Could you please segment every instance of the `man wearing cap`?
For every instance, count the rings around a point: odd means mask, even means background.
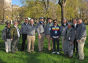
[[[21,30],[22,38],[22,42],[21,51],[24,51],[25,47],[25,43],[27,39],[27,31],[29,26],[28,22],[28,18],[25,18],[24,22],[21,26]]]
[[[50,30],[51,28],[50,32],[50,36],[52,40],[53,44],[53,52],[51,53],[56,54],[54,53],[59,54],[59,39],[61,34],[60,27],[57,23],[57,21],[55,19],[53,22],[53,26],[51,26]],[[56,47],[56,43],[57,45],[57,50]]]
[[[78,19],[78,25],[76,37],[78,44],[78,50],[79,60],[84,60],[84,47],[87,34],[86,33],[86,27],[82,20],[83,19]]]
[[[42,17],[39,18],[39,23],[37,25],[38,39],[38,44],[39,52],[43,51],[44,39],[45,26],[44,22],[44,18]]]
[[[12,53],[16,53],[14,52],[18,51],[18,44],[20,36],[20,31],[18,27],[18,22],[16,21],[15,20],[14,25],[11,30],[11,34],[12,46]]]
[[[73,28],[72,29],[72,24],[70,23],[68,23],[68,26],[65,32],[64,39],[65,40],[64,45],[64,54],[69,56],[70,57],[74,56],[73,55],[73,50],[74,44],[73,43],[75,36],[75,32]]]
[[[64,18],[63,24],[61,26],[61,30],[62,42],[62,50],[63,52],[64,44],[63,46],[64,42],[64,34],[68,24],[66,19]]]
[[[3,39],[5,42],[5,49],[7,53],[10,52],[11,52],[11,27],[10,23],[6,23],[6,25],[2,32],[3,38]]]
[[[51,50],[51,46],[50,33],[50,27],[53,26],[52,19],[50,18],[48,18],[48,22],[45,27],[45,33],[46,37],[48,40],[48,50],[50,51]]]

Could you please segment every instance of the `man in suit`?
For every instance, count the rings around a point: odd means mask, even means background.
[[[29,24],[28,23],[28,18],[25,18],[24,22],[21,26],[21,30],[22,38],[22,42],[21,51],[24,51],[25,47],[25,43],[27,39],[27,32]]]
[[[75,31],[75,35],[74,44],[74,49],[73,49],[75,53],[76,51],[76,55],[78,52],[78,45],[76,37],[77,32],[76,34],[77,28],[78,27],[77,20],[75,19],[73,19],[73,25],[72,26]]]

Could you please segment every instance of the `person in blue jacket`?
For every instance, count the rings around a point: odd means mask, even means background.
[[[60,26],[57,24],[57,20],[54,20],[53,22],[53,26],[50,27],[50,36],[52,40],[53,44],[53,52],[51,53],[56,54],[60,54],[59,51],[59,39],[61,34],[60,30]],[[56,43],[57,45],[57,51],[56,48]]]

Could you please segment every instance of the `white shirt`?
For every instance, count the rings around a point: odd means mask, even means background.
[[[74,24],[74,25],[76,29],[77,24]]]
[[[20,37],[20,32],[18,27],[14,26],[15,27],[17,31],[18,37]]]

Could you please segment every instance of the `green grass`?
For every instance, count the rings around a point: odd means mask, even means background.
[[[19,51],[14,54],[10,53],[6,53],[5,50],[4,42],[1,38],[1,30],[5,27],[2,25],[0,25],[0,63],[88,63],[88,38],[87,38],[85,46],[85,60],[83,61],[79,61],[77,56],[74,54],[73,58],[69,58],[64,56],[63,53],[64,52],[60,52],[63,54],[59,55],[51,54],[51,52],[48,52],[47,47],[48,46],[46,38],[44,41],[44,52],[40,53],[38,51],[38,47],[37,43],[38,41],[36,37],[35,46],[35,53],[32,53],[30,54],[26,52],[26,50],[25,48],[25,52],[23,52]],[[19,50],[21,46],[21,41],[20,39],[19,46]],[[88,31],[88,26],[87,28],[87,33]],[[61,44],[60,47],[61,49]]]

